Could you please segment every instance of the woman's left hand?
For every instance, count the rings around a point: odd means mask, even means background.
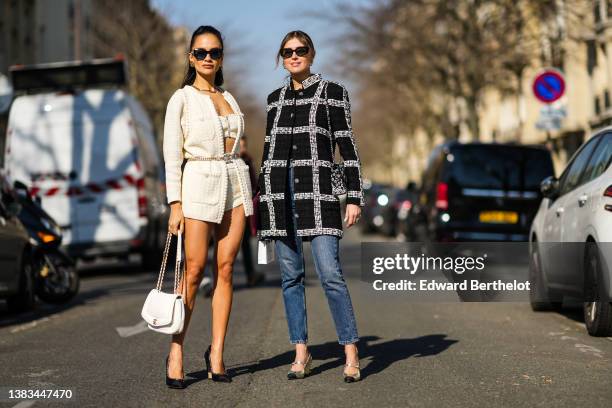
[[[346,227],[348,228],[355,224],[357,222],[358,222],[361,215],[361,209],[358,205],[354,204],[347,204],[346,209],[346,211],[344,221],[346,223]]]

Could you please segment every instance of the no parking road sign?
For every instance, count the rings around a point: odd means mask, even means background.
[[[556,101],[562,97],[565,91],[565,81],[562,73],[553,69],[546,69],[534,79],[533,86],[533,92],[537,99],[544,103],[549,104]]]

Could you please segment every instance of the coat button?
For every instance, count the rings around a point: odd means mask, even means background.
[[[294,113],[291,113],[290,116],[290,118],[293,118],[294,117]]]
[[[301,90],[299,93],[299,96],[303,96],[303,92]]]
[[[294,181],[295,183],[299,183],[299,178],[295,178]]]
[[[293,150],[297,150],[297,145],[294,145],[292,146]]]
[[[294,214],[295,218],[299,218],[299,214],[296,213]]]

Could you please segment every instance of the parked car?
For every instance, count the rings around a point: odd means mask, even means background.
[[[603,130],[592,137],[574,154],[558,180],[551,176],[542,182],[541,189],[544,197],[530,230],[530,253],[531,307],[536,311],[559,307],[565,296],[582,298],[585,321],[589,334],[596,336],[607,336],[612,334],[612,246],[612,131],[612,127]]]
[[[433,151],[423,174],[418,204],[420,222],[425,223],[423,230],[426,235],[418,240],[442,242],[455,241],[527,241],[529,229],[542,198],[539,188],[540,181],[554,174],[550,152],[543,147],[488,143],[461,143],[454,141],[437,146]]]
[[[397,230],[397,224],[398,216],[401,206],[410,206],[409,192],[404,189],[394,187],[389,190],[389,204],[381,209],[382,224],[379,228],[380,232],[385,235],[391,237],[395,237]]]
[[[362,215],[360,223],[362,232],[366,233],[378,232],[384,223],[384,209],[391,204],[391,202],[393,187],[385,184],[372,183],[368,188],[364,188],[364,198],[365,204],[362,210]]]
[[[10,312],[17,312],[29,310],[33,307],[35,303],[33,270],[31,263],[31,247],[29,243],[29,235],[17,216],[20,210],[19,205],[10,196],[15,193],[4,176],[0,173],[0,192],[1,196],[0,203],[0,298],[5,299]]]
[[[150,120],[140,103],[125,90],[125,65],[121,58],[80,63],[59,63],[11,67],[11,73],[16,97],[10,109],[5,150],[5,168],[10,179],[23,181],[32,192],[42,198],[42,206],[61,226],[65,244],[71,256],[89,259],[98,256],[125,256],[134,252],[142,254],[143,265],[147,268],[158,267],[166,236],[167,210],[163,180],[164,172]]]
[[[396,208],[396,215],[394,221],[394,227],[393,232],[399,241],[408,241],[414,236],[411,230],[412,228],[410,218],[413,213],[413,208],[417,202],[418,198],[418,191],[415,182],[410,182],[406,187],[397,197],[395,206]]]

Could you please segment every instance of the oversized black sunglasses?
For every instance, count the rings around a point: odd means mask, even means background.
[[[223,55],[223,49],[221,48],[212,48],[212,49],[207,51],[207,50],[200,48],[196,48],[191,51],[191,55],[192,54],[196,60],[201,61],[205,59],[209,53],[213,60],[220,60]]]
[[[294,52],[299,56],[302,57],[308,54],[309,50],[309,46],[302,46],[294,49],[288,48],[282,48],[280,52],[281,57],[285,59],[292,57]]]

